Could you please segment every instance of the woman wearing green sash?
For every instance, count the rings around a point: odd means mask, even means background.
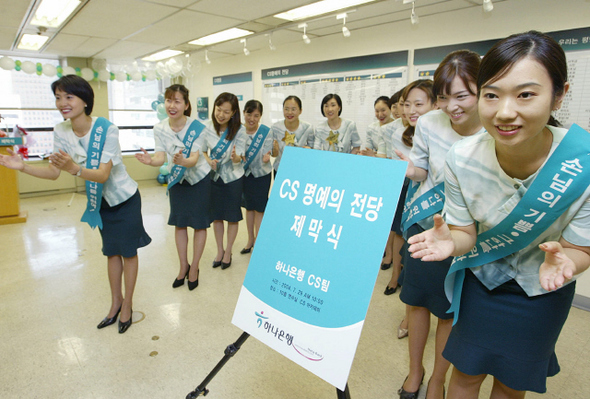
[[[428,262],[456,256],[445,281],[445,289],[451,301],[455,321],[443,354],[454,366],[449,389],[449,398],[477,398],[481,384],[488,374],[494,377],[491,398],[524,398],[526,391],[546,392],[546,377],[556,375],[560,369],[555,352],[555,345],[573,302],[575,276],[587,269],[590,262],[590,135],[575,125],[569,131],[553,126],[552,111],[559,109],[569,88],[565,53],[556,41],[544,34],[533,31],[508,37],[494,45],[483,58],[477,80],[479,116],[488,133],[467,138],[453,146],[447,157],[445,173],[445,223],[440,216],[436,216],[434,228],[410,239],[412,256]]]
[[[137,249],[149,244],[151,240],[144,229],[141,212],[141,198],[135,181],[129,176],[123,163],[118,138],[118,128],[103,118],[90,117],[94,102],[94,93],[87,81],[75,75],[67,75],[52,83],[52,88],[56,101],[56,106],[66,120],[54,127],[54,152],[49,158],[50,164],[45,167],[37,167],[24,163],[18,155],[6,156],[0,155],[0,164],[36,177],[54,180],[64,171],[86,180],[88,207],[81,220],[88,222],[92,227],[99,227],[103,243],[102,251],[108,260],[108,275],[112,297],[111,307],[106,317],[96,327],[100,329],[115,323],[120,313],[119,333],[125,333],[132,323],[132,299],[138,271]],[[124,294],[122,291],[124,275]]]
[[[246,245],[239,253],[243,254],[250,253],[255,243],[261,224],[268,198],[271,182],[272,167],[269,157],[278,155],[278,145],[273,138],[273,134],[267,126],[259,124],[263,110],[263,106],[258,100],[249,100],[244,107],[244,121],[245,131],[247,136],[245,146],[246,151],[244,168],[245,172],[243,188],[243,204],[246,209],[246,218],[248,234],[248,241]]]
[[[188,89],[182,85],[176,84],[167,88],[164,95],[167,118],[154,126],[155,152],[153,158],[142,148],[142,152],[135,155],[138,160],[144,164],[159,167],[165,162],[167,154],[171,160],[168,184],[170,207],[169,225],[175,226],[175,240],[179,261],[179,273],[173,282],[173,288],[181,287],[188,278],[188,288],[192,291],[198,286],[199,264],[207,238],[207,229],[210,225],[209,213],[211,184],[209,173],[211,169],[204,158],[200,154],[205,145],[204,124],[190,117],[191,109]],[[192,263],[188,264],[188,227],[194,228]]]
[[[465,49],[449,53],[435,71],[432,92],[440,109],[420,114],[420,98],[415,95],[416,88],[411,89],[404,96],[407,115],[411,125],[415,126],[414,135],[409,128],[403,134],[402,142],[413,143],[409,159],[396,149],[397,155],[409,161],[407,177],[421,183],[413,195],[411,182],[405,202],[412,201],[402,216],[403,237],[409,238],[433,226],[433,215],[442,211],[444,193],[440,192],[444,177],[445,156],[454,143],[483,131],[477,112],[477,102],[475,81],[480,61],[479,55]],[[436,263],[426,264],[407,255],[404,259],[403,281],[400,299],[409,306],[409,354],[410,360],[409,375],[399,392],[401,399],[415,399],[426,372],[423,366],[423,356],[430,329],[431,314],[437,317],[435,348],[435,361],[426,394],[426,399],[442,399],[444,395],[444,386],[447,372],[450,365],[441,355],[451,329],[452,315],[447,313],[449,306],[444,290],[444,280],[453,258],[443,259]]]
[[[216,97],[210,121],[205,123],[206,128],[203,133],[208,147],[210,151],[209,156],[205,151],[204,155],[212,170],[210,217],[213,222],[214,231],[217,247],[217,254],[213,262],[213,268],[226,269],[231,266],[232,256],[232,248],[238,233],[238,223],[242,220],[241,203],[243,187],[244,171],[242,160],[245,154],[245,146],[246,136],[245,129],[241,124],[238,98],[234,94],[225,92]],[[224,236],[225,232],[224,221],[227,221],[227,241],[224,249]]]

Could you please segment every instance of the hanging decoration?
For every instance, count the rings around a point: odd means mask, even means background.
[[[36,63],[29,61],[14,60],[10,57],[3,55],[0,59],[0,68],[10,71],[14,70],[33,75],[52,77],[57,76],[58,78],[70,74],[79,76],[88,81],[103,81],[101,82],[114,81],[122,82],[129,81],[147,81],[160,80],[164,78],[173,78],[181,76],[189,79],[195,72],[193,65],[188,57],[177,57],[171,58],[166,61],[160,61],[155,65],[151,64],[145,64],[141,69],[136,61],[128,65],[108,65],[106,60],[102,59],[93,59],[91,64],[92,68],[87,67],[83,68],[74,68],[69,66],[65,66],[49,64]]]

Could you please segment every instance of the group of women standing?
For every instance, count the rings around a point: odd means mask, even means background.
[[[409,373],[398,391],[400,399],[416,399],[427,372],[423,365],[423,356],[430,328],[431,313],[437,317],[434,364],[428,382],[425,398],[444,398],[446,376],[449,365],[454,364],[448,394],[452,398],[478,398],[481,385],[488,374],[494,377],[490,398],[524,398],[526,391],[546,392],[546,378],[560,372],[554,348],[572,303],[576,276],[590,266],[590,187],[581,181],[585,161],[590,159],[590,135],[585,131],[559,129],[551,113],[559,108],[568,89],[566,55],[555,41],[546,35],[534,31],[512,36],[497,43],[482,59],[475,53],[463,50],[450,53],[437,68],[433,82],[419,80],[411,83],[395,97],[402,97],[404,117],[381,125],[381,149],[378,144],[376,155],[408,161],[408,192],[400,197],[403,211],[396,214],[393,226],[400,225],[403,238],[395,233],[385,252],[382,269],[396,262],[393,247],[397,237],[407,240],[398,259],[404,267],[399,278],[395,269],[385,294],[403,285],[400,298],[407,306],[409,345]],[[570,189],[577,178],[580,185],[566,194],[568,198],[557,211],[554,206],[566,197],[556,196]],[[368,138],[364,155],[375,155],[374,139]],[[375,102],[376,117],[380,114],[381,98]],[[391,98],[388,105],[394,105],[397,98]]]
[[[206,241],[208,228],[212,221],[218,250],[212,267],[229,268],[243,205],[246,209],[248,241],[241,254],[252,251],[266,204],[273,170],[276,174],[285,145],[404,160],[408,162],[407,174],[381,268],[394,270],[384,294],[392,294],[402,285],[400,299],[407,305],[406,326],[399,331],[409,334],[409,374],[397,392],[401,399],[416,399],[427,372],[422,362],[433,313],[437,318],[435,358],[426,393],[428,399],[445,397],[446,374],[450,364],[454,365],[448,392],[450,398],[477,398],[482,381],[490,373],[494,378],[490,398],[524,398],[526,391],[546,392],[546,378],[560,372],[554,348],[573,300],[575,277],[590,266],[590,189],[586,164],[590,156],[590,135],[556,127],[551,112],[559,108],[568,90],[566,55],[553,39],[538,32],[526,32],[500,41],[482,58],[467,49],[450,53],[439,65],[432,80],[416,80],[390,98],[380,96],[375,103],[376,122],[368,129],[365,148],[361,150],[361,142],[354,122],[341,118],[342,102],[336,93],[325,96],[320,109],[327,120],[315,127],[298,119],[303,109],[300,99],[292,95],[283,102],[284,119],[269,127],[260,124],[264,106],[255,100],[245,103],[243,125],[236,96],[226,92],[216,98],[211,120],[203,123],[192,118],[188,91],[183,85],[172,85],[165,92],[167,118],[154,127],[155,151],[152,156],[144,150],[135,157],[144,164],[158,167],[170,158],[170,224],[174,226],[180,268],[172,287],[180,287],[187,278],[190,291],[198,286],[200,260]],[[0,164],[40,178],[56,179],[62,170],[87,180],[88,208],[82,220],[100,228],[112,295],[111,308],[98,329],[115,323],[119,314],[119,333],[125,332],[131,324],[133,291],[137,274],[137,249],[151,242],[142,225],[139,191],[123,167],[116,126],[103,119],[90,117],[94,96],[87,82],[75,76],[65,76],[52,84],[57,107],[66,120],[55,127],[55,150],[48,167],[32,167],[15,154],[0,157]],[[188,226],[194,230],[192,260],[188,263]],[[424,201],[430,205],[416,212]]]

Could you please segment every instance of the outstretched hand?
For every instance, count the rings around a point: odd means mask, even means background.
[[[72,174],[76,172],[77,168],[70,155],[64,151],[60,149],[59,151],[54,153],[49,156],[50,163],[59,169],[68,172]]]
[[[552,241],[538,245],[540,249],[545,252],[545,261],[541,265],[539,271],[539,278],[541,286],[548,291],[553,291],[559,288],[568,281],[572,279],[576,268],[574,262],[564,253],[562,245],[558,242]]]
[[[400,151],[398,150],[394,150],[397,156],[402,160],[407,162],[411,162],[409,158]]]
[[[7,151],[9,155],[0,154],[0,165],[4,166],[10,169],[17,170],[21,171],[24,170],[25,164],[21,157],[16,153],[12,149],[8,148]]]
[[[148,152],[143,148],[141,148],[139,149],[143,152],[139,153],[136,153],[135,156],[140,162],[146,165],[151,165],[152,159]]]
[[[424,232],[411,237],[408,241],[410,245],[408,249],[412,257],[420,259],[424,261],[438,261],[443,260],[451,256],[455,249],[455,245],[449,228],[440,215],[436,214],[434,217],[434,227]]]

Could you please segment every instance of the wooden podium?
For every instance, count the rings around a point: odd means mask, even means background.
[[[19,207],[19,196],[17,174],[19,172],[0,166],[0,225],[26,222],[27,216],[27,212],[20,212]],[[8,155],[7,148],[22,144],[22,138],[12,138],[0,138],[0,153],[4,155]]]

